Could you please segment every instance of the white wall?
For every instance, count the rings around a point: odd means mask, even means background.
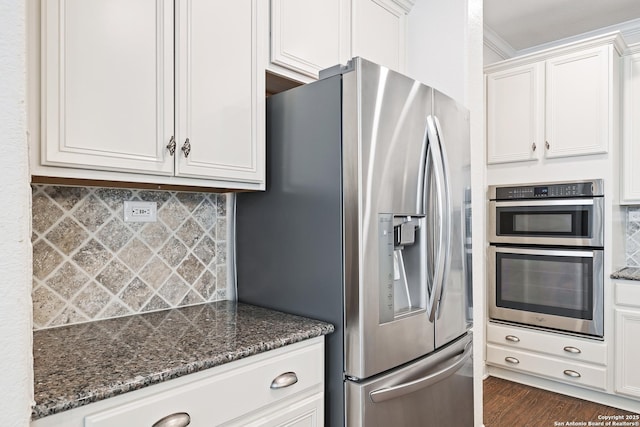
[[[433,87],[459,101],[466,104],[465,92],[466,56],[467,0],[416,0],[409,17],[407,74],[411,77]]]
[[[0,411],[3,426],[28,426],[31,412],[30,406],[33,399],[32,358],[31,264],[32,255],[30,239],[31,223],[28,154],[26,135],[26,55],[25,0],[0,0],[0,64],[1,69],[0,88],[0,151],[3,155],[3,165],[0,174],[0,205],[4,208],[0,212],[0,361],[2,368],[0,378]]]

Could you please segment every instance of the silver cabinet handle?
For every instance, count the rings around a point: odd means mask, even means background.
[[[535,143],[535,141],[532,145],[532,151],[533,151],[535,152],[537,147]]]
[[[173,136],[171,136],[170,140],[167,146],[166,147],[169,151],[169,152],[172,157],[175,153],[176,148],[176,144],[175,137]]]
[[[179,413],[175,413],[162,418],[153,424],[152,427],[184,427],[189,425],[191,420],[189,414],[184,412]]]
[[[191,150],[191,146],[190,143],[189,138],[186,138],[185,142],[182,147],[181,149],[183,152],[185,156],[187,159]]]
[[[508,363],[513,364],[518,364],[520,363],[518,359],[514,357],[505,357],[505,361]]]
[[[505,335],[505,340],[516,343],[521,341],[520,340],[517,336],[510,335],[507,335],[506,337]]]
[[[564,349],[564,351],[574,354],[580,354],[581,352],[581,350],[575,347],[571,346],[565,346]]]
[[[270,386],[271,389],[279,389],[283,388],[288,387],[298,382],[298,379],[295,372],[287,372],[280,375],[273,380]]]
[[[579,378],[581,377],[580,373],[577,372],[572,370],[564,370],[563,373],[567,376],[574,378]]]

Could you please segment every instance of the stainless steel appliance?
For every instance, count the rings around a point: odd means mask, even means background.
[[[602,180],[579,182],[490,187],[489,240],[489,315],[492,320],[504,321],[601,338],[604,334],[603,315],[603,244],[604,240],[603,225],[604,200]]]
[[[603,226],[604,205],[603,180],[593,180],[567,183],[535,184],[512,186],[489,186],[489,242],[494,243],[524,244],[568,246],[604,247]]]
[[[345,67],[335,67],[324,73],[319,81],[272,96],[267,101],[267,192],[238,194],[236,210],[236,271],[239,300],[325,320],[334,324],[337,331],[327,337],[326,372],[326,424],[333,426],[471,426],[473,422],[472,348],[469,274],[470,250],[470,171],[468,111],[450,98],[407,77],[357,57]]]

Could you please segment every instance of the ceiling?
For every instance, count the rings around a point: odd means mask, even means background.
[[[640,18],[640,0],[484,0],[484,24],[517,51],[602,28]]]

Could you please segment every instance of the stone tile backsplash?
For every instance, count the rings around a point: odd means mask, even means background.
[[[640,267],[640,208],[630,208],[627,209],[626,247],[626,266]]]
[[[68,187],[48,185],[32,185],[33,298],[34,329],[38,329],[225,299],[227,286],[227,235],[226,194],[196,193],[103,188]],[[123,219],[123,204],[125,200],[157,201],[157,222],[143,223],[125,223]]]

